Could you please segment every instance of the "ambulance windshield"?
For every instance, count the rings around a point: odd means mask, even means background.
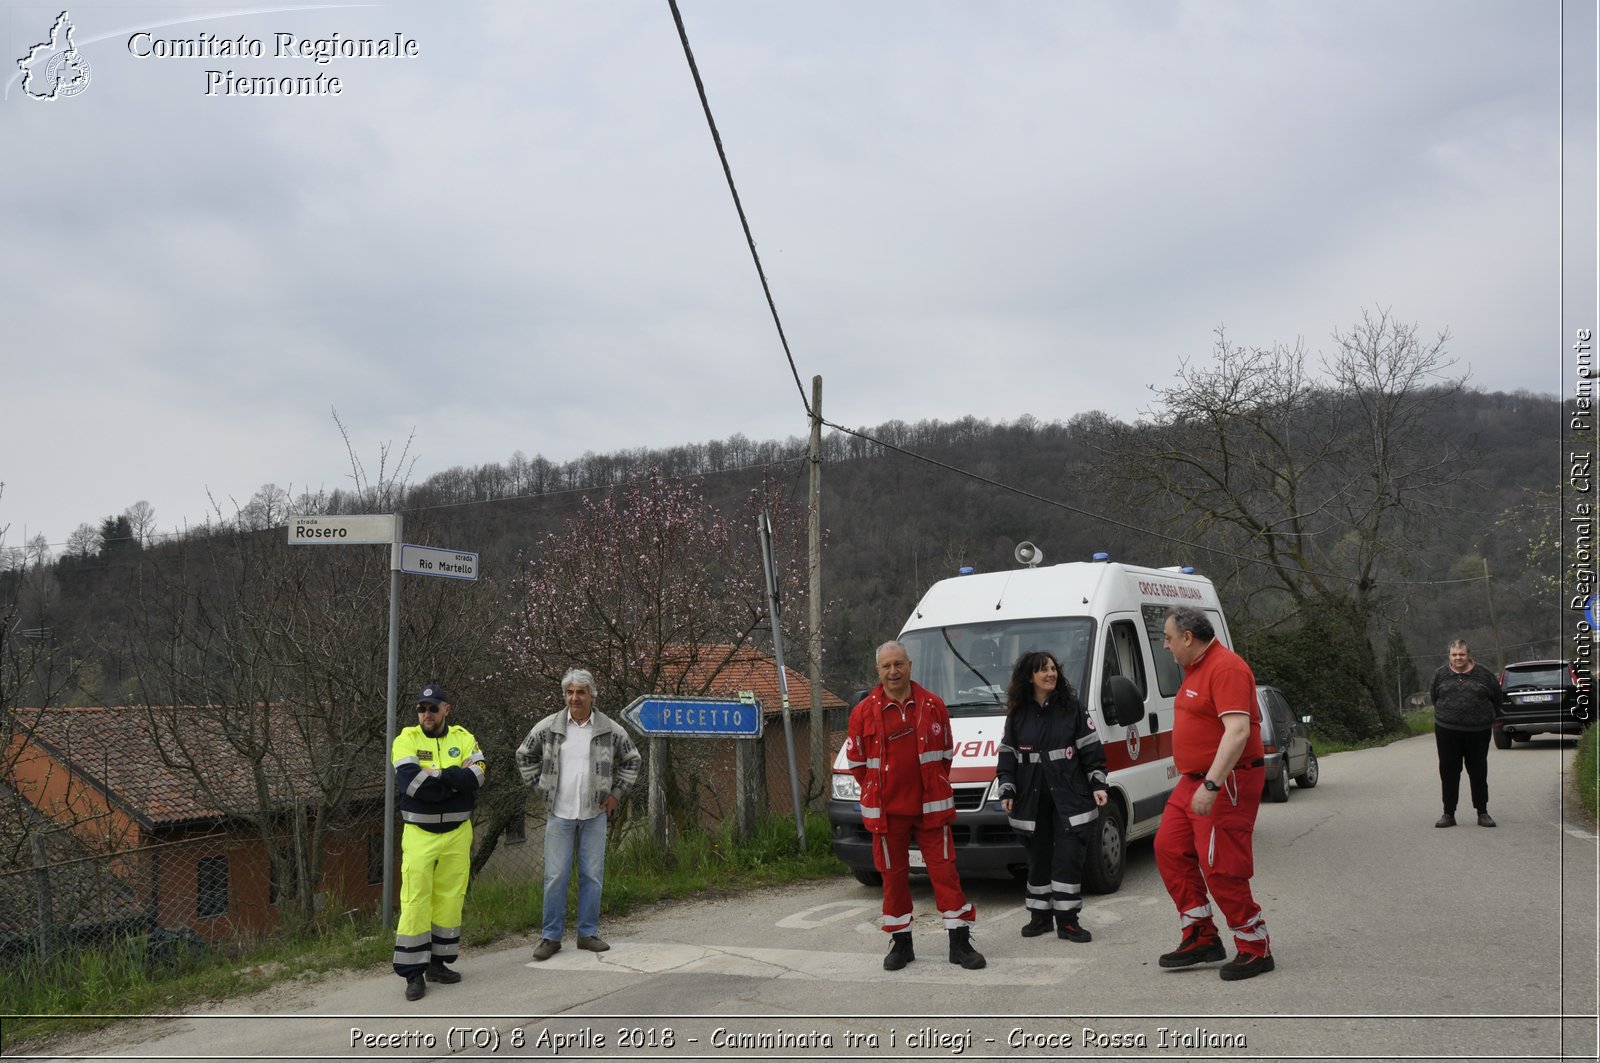
[[[1031,650],[1045,650],[1055,654],[1069,683],[1082,695],[1094,633],[1094,621],[1085,617],[1064,617],[962,625],[905,632],[900,637],[912,662],[912,679],[942,697],[952,716],[981,716],[1003,712],[1012,670],[1019,657]]]

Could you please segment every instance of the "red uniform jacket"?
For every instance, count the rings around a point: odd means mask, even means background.
[[[956,816],[953,790],[948,779],[953,750],[949,717],[944,703],[938,696],[913,682],[911,698],[917,709],[917,741],[923,797],[921,823],[926,829],[951,823]],[[882,813],[884,780],[885,736],[881,729],[884,705],[889,701],[880,683],[853,709],[848,726],[846,764],[860,786],[860,803],[864,826],[871,832],[886,832],[887,824]]]

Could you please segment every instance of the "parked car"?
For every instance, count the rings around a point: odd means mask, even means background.
[[[1261,711],[1261,737],[1263,745],[1266,774],[1264,792],[1267,798],[1275,802],[1286,802],[1289,797],[1289,780],[1293,780],[1299,788],[1308,789],[1316,786],[1319,776],[1319,764],[1305,725],[1310,722],[1311,717],[1298,718],[1294,715],[1284,695],[1273,686],[1257,685],[1257,696]]]
[[[1577,674],[1571,663],[1565,660],[1536,660],[1508,664],[1500,675],[1500,683],[1508,699],[1495,723],[1493,734],[1496,748],[1509,749],[1514,741],[1525,741],[1540,733],[1578,734],[1593,721],[1592,691],[1587,680]]]

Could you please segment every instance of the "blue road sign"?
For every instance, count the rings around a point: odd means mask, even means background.
[[[621,713],[636,729],[648,735],[747,738],[760,738],[763,732],[763,716],[759,700],[673,696],[642,696],[633,702]]]

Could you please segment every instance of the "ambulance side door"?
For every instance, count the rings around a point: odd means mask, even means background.
[[[1100,662],[1102,692],[1111,676],[1125,677],[1136,688],[1147,709],[1143,720],[1122,729],[1109,724],[1106,730],[1117,737],[1104,736],[1108,768],[1117,773],[1116,783],[1126,794],[1132,813],[1128,826],[1130,837],[1147,832],[1146,825],[1159,815],[1172,786],[1166,769],[1170,756],[1170,721],[1153,708],[1156,703],[1151,699],[1153,670],[1142,638],[1142,618],[1134,612],[1109,613],[1103,625],[1104,637]]]

